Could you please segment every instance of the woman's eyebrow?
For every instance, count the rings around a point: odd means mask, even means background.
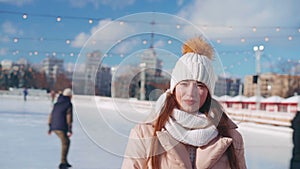
[[[197,82],[198,85],[202,85],[205,86],[205,84],[201,82]]]

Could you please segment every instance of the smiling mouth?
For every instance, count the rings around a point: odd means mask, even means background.
[[[184,100],[184,101],[187,105],[191,105],[195,104],[196,101],[194,100]]]

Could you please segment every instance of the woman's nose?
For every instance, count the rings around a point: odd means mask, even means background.
[[[195,93],[197,89],[197,84],[193,83],[191,83],[188,85],[187,92],[188,94],[192,96],[194,93],[195,95]]]

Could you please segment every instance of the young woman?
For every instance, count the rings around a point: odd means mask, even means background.
[[[213,54],[212,48],[209,44],[199,37],[186,41],[183,47],[183,55],[176,64],[172,72],[170,87],[157,101],[158,113],[157,118],[151,123],[137,124],[131,131],[122,167],[124,169],[131,169],[129,168],[142,169],[150,168],[157,169],[163,169],[167,168],[174,169],[246,169],[244,154],[244,149],[243,140],[241,134],[236,130],[237,126],[230,120],[219,103],[212,98],[216,79],[211,61]]]

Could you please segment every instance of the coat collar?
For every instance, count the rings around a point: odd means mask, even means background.
[[[181,143],[176,140],[165,130],[161,131],[159,131],[156,133],[159,141],[162,147],[162,151],[166,152],[167,156],[168,156],[177,162],[176,166],[180,166],[180,168],[184,168],[191,169],[192,167],[192,165],[190,161],[189,154],[186,149],[185,145]],[[172,168],[174,167],[169,167]]]
[[[218,136],[206,145],[201,147],[198,147],[196,153],[196,164],[197,168],[209,168],[213,166],[223,155],[232,142],[232,138]],[[171,153],[173,158],[180,159],[182,163],[187,167],[185,168],[191,168],[191,163],[189,159],[189,155],[186,149],[184,144],[181,143],[176,140],[165,130],[161,131],[156,132],[157,136],[158,139],[163,149],[162,151],[164,151],[168,153]]]

